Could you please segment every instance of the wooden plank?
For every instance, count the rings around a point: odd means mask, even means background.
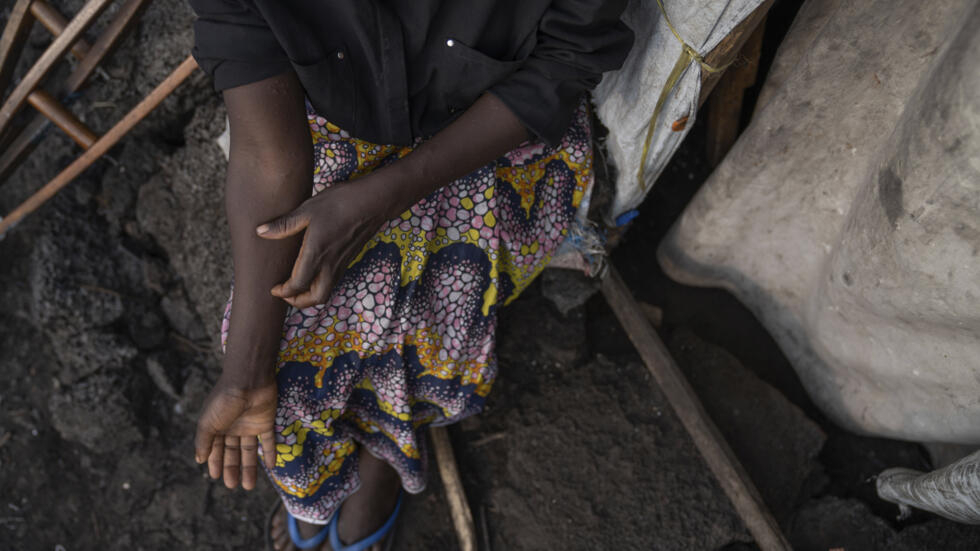
[[[55,37],[61,35],[68,24],[68,19],[49,4],[43,0],[34,0],[31,5],[31,14]],[[84,38],[79,38],[71,47],[71,54],[79,60],[85,57],[90,49],[90,46]]]
[[[705,57],[705,62],[714,67],[722,67],[733,61],[747,40],[756,28],[764,19],[775,0],[764,0],[755,10],[733,29],[731,33],[727,36],[710,52]],[[702,69],[702,79],[701,92],[698,104],[699,106],[703,104],[722,76],[723,72],[709,73]]]
[[[13,71],[22,51],[34,19],[29,10],[32,0],[17,0],[11,12],[3,33],[0,37],[0,98],[9,85]]]
[[[744,45],[735,64],[726,71],[708,100],[707,105],[707,141],[706,145],[709,164],[713,167],[717,166],[729,151],[738,137],[745,91],[755,84],[757,75],[765,26],[764,20],[756,28]]]
[[[70,165],[13,211],[5,218],[0,221],[0,236],[15,224],[42,205],[61,189],[67,185],[113,146],[179,86],[197,67],[193,57],[189,56],[171,74],[119,122]]]
[[[98,138],[96,134],[49,94],[43,90],[37,89],[28,96],[28,102],[43,115],[61,129],[74,141],[84,149],[89,149]]]
[[[693,389],[685,378],[655,331],[644,316],[626,285],[614,267],[610,265],[602,281],[602,292],[629,337],[710,469],[762,551],[787,551],[791,548],[749,477],[708,415]]]
[[[0,109],[0,136],[9,124],[12,118],[23,106],[31,92],[38,87],[60,58],[67,53],[71,46],[97,17],[109,4],[113,0],[89,0],[68,25],[62,34],[57,37],[23,78],[16,86]]]
[[[440,474],[446,493],[453,522],[459,542],[461,551],[478,551],[473,518],[465,493],[449,439],[447,429],[443,427],[431,427],[429,431],[434,445],[436,458]]]

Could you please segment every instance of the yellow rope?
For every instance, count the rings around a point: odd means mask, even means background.
[[[692,60],[686,51],[682,51],[680,56],[669,76],[655,107],[654,111],[649,122],[645,139],[637,177],[641,190],[646,191],[645,174],[645,165],[655,128],[655,123],[659,116],[666,100],[670,92],[674,87],[682,74]]]
[[[666,11],[662,0],[657,0],[658,4],[663,15],[664,21],[667,25],[669,29],[681,45],[683,50],[707,72],[714,73],[724,71],[731,63],[725,65],[720,67],[713,67],[704,60],[703,56],[699,53],[682,38],[672,23]]]
[[[725,70],[730,66],[731,62],[720,67],[714,67],[707,63],[702,56],[682,38],[670,20],[667,13],[662,0],[657,0],[665,23],[682,47],[682,52],[670,74],[659,97],[648,126],[637,176],[641,190],[646,191],[645,174],[645,165],[655,128],[656,122],[669,95],[692,60],[697,62],[702,69],[709,73],[717,73]]]

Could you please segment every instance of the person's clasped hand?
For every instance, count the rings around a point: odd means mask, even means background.
[[[260,237],[268,239],[283,239],[305,230],[302,244],[289,279],[273,288],[270,292],[298,309],[325,303],[332,289],[352,260],[389,219],[394,202],[379,191],[390,187],[388,179],[395,177],[395,172],[382,170],[360,179],[335,184],[307,200],[291,212],[258,227],[256,231]]]

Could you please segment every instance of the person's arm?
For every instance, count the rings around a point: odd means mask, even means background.
[[[598,83],[603,72],[620,67],[629,52],[634,34],[619,20],[627,0],[554,0],[539,21],[535,47],[520,69],[490,88],[459,118],[410,155],[353,183],[336,184],[290,213],[256,229],[261,236],[276,240],[305,231],[304,244],[289,280],[273,288],[273,294],[300,308],[323,302],[340,273],[381,225],[436,189],[484,165],[523,142],[530,133],[555,146],[568,128],[581,95]]]
[[[570,125],[582,94],[594,88],[600,82],[603,73],[620,68],[628,55],[633,42],[633,33],[620,19],[628,0],[551,0],[538,23],[534,48],[516,71],[491,87],[488,91],[508,106],[531,132],[549,145],[557,145]]]
[[[272,289],[273,294],[300,308],[323,303],[343,269],[385,222],[399,215],[416,202],[448,183],[485,165],[527,140],[530,134],[512,111],[493,94],[484,94],[463,115],[407,156],[356,181],[336,184],[305,202],[294,211],[257,228],[256,232],[266,239],[282,239],[305,231],[302,248],[288,280]]]
[[[272,467],[275,455],[273,427],[276,403],[275,368],[286,304],[269,293],[270,288],[288,276],[299,249],[299,240],[267,241],[257,237],[253,228],[264,221],[290,211],[302,203],[311,194],[312,170],[312,143],[306,116],[303,89],[294,73],[289,72],[261,81],[225,90],[224,97],[230,122],[231,147],[226,186],[226,207],[230,230],[235,279],[231,318],[221,376],[208,398],[199,419],[195,444],[198,463],[207,460],[212,478],[223,477],[227,487],[236,487],[239,480],[246,489],[254,487],[256,476],[256,435],[270,447],[263,447],[265,462]]]
[[[455,121],[401,161],[401,167],[396,163],[392,168],[400,173],[401,181],[390,181],[386,184],[395,197],[388,217],[397,216],[417,201],[450,182],[490,163],[529,139],[530,133],[510,108],[492,94],[484,94]]]

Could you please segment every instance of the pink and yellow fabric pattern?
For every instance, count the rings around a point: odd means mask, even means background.
[[[277,466],[269,473],[292,516],[309,522],[326,524],[340,503],[358,488],[357,448],[363,446],[398,470],[405,490],[416,493],[425,489],[427,456],[423,428],[429,424],[448,424],[480,411],[496,377],[494,339],[497,308],[513,300],[537,276],[558,247],[593,176],[590,122],[584,100],[571,127],[557,148],[532,140],[488,165],[431,194],[385,226],[361,252],[338,283],[327,304],[300,310],[291,308],[285,320],[277,370],[279,401],[276,423]],[[411,152],[411,148],[375,145],[355,138],[317,115],[307,106],[315,156],[314,195],[336,182],[352,180]],[[231,313],[230,300],[221,333],[226,336]]]

